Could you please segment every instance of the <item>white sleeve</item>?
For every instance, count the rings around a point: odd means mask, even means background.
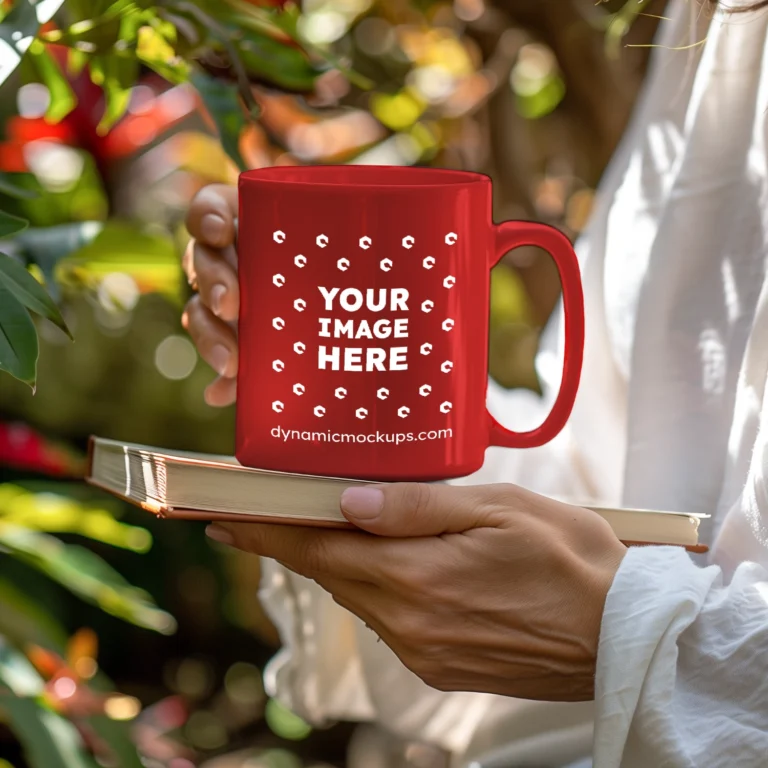
[[[726,586],[719,566],[697,567],[684,550],[672,547],[630,548],[608,595],[601,632],[596,683],[596,721],[594,743],[594,768],[646,768],[650,766],[674,766],[678,768],[762,767],[768,764],[768,571],[755,563],[740,564]]]

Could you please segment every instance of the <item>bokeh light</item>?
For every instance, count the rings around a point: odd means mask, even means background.
[[[20,87],[17,94],[17,108],[20,116],[29,119],[33,119],[43,117],[48,109],[51,100],[50,91],[45,85],[38,83],[29,83]]]
[[[264,700],[264,690],[260,670],[253,664],[242,662],[237,662],[228,669],[224,678],[224,686],[228,696],[232,701],[241,706],[252,707]]]
[[[332,10],[323,10],[306,14],[300,19],[298,30],[302,37],[311,43],[318,45],[327,45],[341,38],[347,31],[347,20],[343,14]]]
[[[131,720],[138,716],[141,710],[141,703],[137,698],[130,696],[118,695],[108,697],[104,704],[104,710],[106,715],[113,720]]]
[[[354,33],[355,42],[362,52],[370,56],[381,56],[389,52],[396,42],[396,35],[392,26],[387,20],[376,17],[370,17],[362,20],[355,28]]]
[[[140,292],[137,284],[133,277],[125,273],[119,272],[114,272],[106,275],[101,281],[97,290],[98,301],[103,308],[108,311],[116,311],[129,312],[134,309],[140,296]]]
[[[212,750],[219,749],[227,743],[227,733],[223,723],[216,715],[209,711],[203,710],[198,710],[191,715],[184,729],[185,736],[191,744],[205,750]]]
[[[176,335],[169,335],[157,347],[155,353],[155,364],[157,369],[166,379],[179,380],[187,378],[195,368],[197,361],[197,353],[194,346],[186,336]]]
[[[510,74],[510,85],[517,97],[518,110],[528,119],[536,119],[550,113],[560,102],[565,94],[565,85],[559,74],[557,61],[551,49],[540,43],[528,43],[521,48],[518,54],[517,61]]]
[[[43,186],[50,191],[59,193],[66,192],[74,188],[83,172],[85,165],[84,153],[71,147],[56,142],[37,140],[24,146],[24,157],[28,166]]]
[[[209,662],[200,659],[189,657],[180,661],[171,675],[171,681],[174,688],[179,692],[192,699],[203,698],[210,690],[213,684],[213,671]]]
[[[484,0],[454,0],[454,12],[457,18],[465,22],[471,22],[476,21],[481,18],[485,11],[485,4]]]
[[[74,696],[77,691],[77,683],[70,677],[64,676],[54,682],[52,688],[56,697],[61,700],[65,700]]]
[[[265,718],[271,730],[277,735],[285,739],[298,741],[306,738],[310,734],[312,730],[311,726],[302,719],[286,708],[279,702],[275,699],[270,699],[267,703],[265,711]]]

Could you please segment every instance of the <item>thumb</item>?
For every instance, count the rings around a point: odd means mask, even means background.
[[[435,536],[447,533],[459,533],[473,528],[496,525],[490,518],[500,511],[496,505],[484,503],[482,486],[470,487],[420,483],[393,483],[389,484],[346,488],[341,497],[341,511],[350,522],[362,529],[381,536],[403,537]]]

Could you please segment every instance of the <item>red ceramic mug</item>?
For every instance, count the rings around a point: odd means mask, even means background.
[[[491,222],[491,179],[476,173],[420,168],[360,166],[271,167],[242,173],[239,182],[239,257],[240,308],[236,456],[243,465],[271,470],[376,480],[435,480],[467,475],[481,467],[487,446],[530,447],[548,442],[564,427],[576,397],[582,364],[584,328],[582,288],[576,256],[566,236],[550,226],[526,222]],[[521,434],[504,428],[486,410],[490,268],[508,251],[522,245],[541,246],[557,263],[563,288],[566,340],[563,375],[559,395],[544,424]]]

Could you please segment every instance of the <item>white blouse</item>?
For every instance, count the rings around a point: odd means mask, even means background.
[[[698,0],[670,0],[644,93],[624,141],[602,181],[592,222],[579,243],[587,311],[587,342],[581,390],[567,429],[547,447],[523,451],[489,449],[485,466],[475,475],[453,483],[517,482],[538,492],[643,508],[673,509],[710,514],[702,529],[709,555],[692,557],[673,546],[630,549],[607,598],[601,633],[594,704],[546,704],[473,693],[441,693],[425,686],[367,629],[315,585],[267,561],[260,597],[280,630],[285,646],[267,669],[268,688],[307,719],[319,723],[342,719],[375,721],[398,734],[439,744],[453,753],[455,766],[560,766],[591,754],[596,768],[723,768],[768,766],[768,462],[768,282],[765,275],[768,252],[768,12],[735,15],[704,12]],[[498,418],[517,430],[540,422],[559,384],[561,324],[557,314],[546,332],[537,364],[547,392],[543,399],[523,391],[506,392],[491,384],[490,407]],[[727,0],[730,7],[748,0]]]

